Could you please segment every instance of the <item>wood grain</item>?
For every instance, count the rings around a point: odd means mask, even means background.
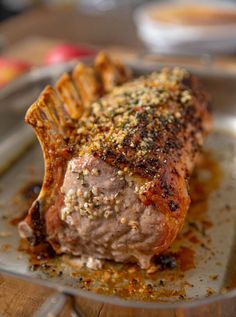
[[[14,316],[23,317],[27,317],[32,315],[53,292],[52,290],[39,286],[32,284],[13,278],[1,275],[0,276],[0,315],[6,317],[16,317]]]

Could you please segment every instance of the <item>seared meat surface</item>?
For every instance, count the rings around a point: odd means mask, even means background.
[[[73,72],[73,81],[68,74],[58,81],[57,93],[51,88],[47,88],[36,103],[28,111],[26,119],[35,129],[43,148],[45,160],[45,177],[43,187],[39,197],[30,210],[28,216],[19,226],[21,235],[29,239],[33,245],[45,240],[49,241],[57,253],[67,253],[75,255],[85,255],[100,259],[109,259],[121,262],[137,262],[143,268],[148,268],[153,256],[159,254],[168,248],[182,227],[190,202],[188,190],[188,182],[205,135],[209,132],[211,121],[208,98],[196,78],[183,69],[167,69],[130,81],[128,73],[120,64],[114,63],[103,54],[98,56],[95,69],[80,66]]]

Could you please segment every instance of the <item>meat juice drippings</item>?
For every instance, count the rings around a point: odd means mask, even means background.
[[[186,272],[196,267],[195,250],[196,245],[200,245],[207,252],[211,252],[210,245],[206,232],[212,225],[207,216],[208,198],[211,193],[218,187],[222,174],[218,164],[215,162],[210,153],[203,153],[196,169],[192,176],[190,189],[192,201],[190,209],[188,213],[185,226],[173,244],[168,250],[158,257],[154,258],[152,266],[146,271],[142,270],[135,264],[121,264],[110,261],[104,261],[101,269],[93,270],[81,265],[76,265],[76,260],[66,255],[60,256],[56,256],[49,245],[45,244],[38,249],[33,248],[23,239],[18,249],[29,254],[29,262],[30,270],[35,270],[53,278],[63,276],[65,271],[70,274],[73,280],[73,286],[83,289],[94,291],[101,294],[109,295],[113,294],[122,298],[153,301],[164,301],[170,297],[177,299],[184,299],[186,296],[186,288],[193,287],[186,279]],[[21,194],[24,204],[29,206],[32,202],[32,195],[24,195],[22,190]],[[12,225],[18,221],[11,220]],[[177,285],[173,289],[173,284]],[[209,290],[209,295],[213,294]],[[30,183],[29,187],[34,185]]]
[[[18,225],[19,222],[23,220],[26,216],[28,212],[28,209],[37,197],[40,191],[41,187],[42,184],[39,182],[31,182],[28,184],[20,190],[19,194],[19,198],[25,206],[25,210],[24,210],[16,217],[12,219],[11,219],[10,223],[13,225]]]

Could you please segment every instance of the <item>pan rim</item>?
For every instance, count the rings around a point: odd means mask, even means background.
[[[126,300],[116,296],[112,296],[101,295],[94,292],[80,289],[76,289],[72,287],[59,285],[56,282],[43,280],[37,277],[32,277],[28,276],[23,273],[15,272],[0,267],[0,273],[8,275],[14,277],[19,278],[26,281],[47,287],[52,288],[58,291],[69,295],[78,296],[88,299],[112,305],[117,305],[123,307],[148,309],[152,310],[154,309],[159,310],[166,309],[189,308],[194,308],[202,306],[207,305],[213,304],[220,301],[224,301],[228,299],[235,298],[236,300],[236,288],[230,290],[223,294],[218,293],[208,297],[203,297],[196,299],[190,300],[186,300],[175,302],[152,302],[144,301]],[[221,68],[208,68],[210,69],[202,68],[202,69],[186,67],[191,71],[197,74],[203,74],[207,76],[214,76],[216,75],[220,77],[231,78],[236,79],[236,73],[231,72],[227,71],[223,72]],[[143,63],[139,64],[137,68],[131,63],[126,63],[135,70],[146,71],[151,71],[151,67],[154,72],[154,64],[157,69],[164,66],[163,64],[159,63],[152,63],[147,66]],[[72,64],[71,62],[70,68]],[[236,125],[235,130],[236,132]]]

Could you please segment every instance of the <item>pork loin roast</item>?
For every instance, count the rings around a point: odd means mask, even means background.
[[[107,259],[122,262],[136,262],[143,268],[148,268],[152,257],[159,254],[168,248],[182,227],[190,202],[188,190],[189,179],[202,143],[211,126],[211,118],[208,97],[201,87],[197,78],[180,68],[166,69],[132,80],[128,71],[121,64],[114,62],[104,53],[100,53],[96,60],[95,67],[77,66],[71,75],[64,74],[58,82],[55,89],[47,87],[34,105],[31,106],[26,115],[26,121],[34,127],[42,147],[45,161],[45,175],[41,193],[32,206],[25,220],[19,224],[20,235],[35,245],[47,240],[58,254],[66,253],[78,256],[84,255],[99,259]]]

